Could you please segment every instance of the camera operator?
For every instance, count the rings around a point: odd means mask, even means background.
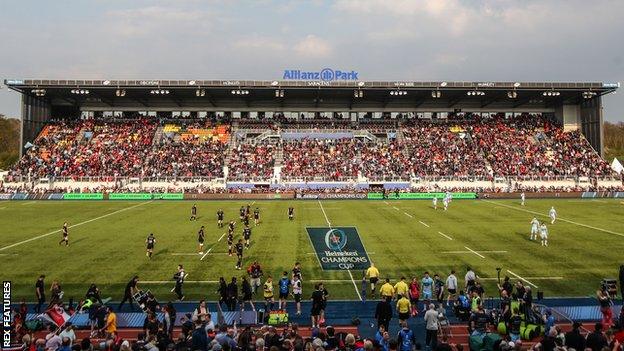
[[[89,299],[94,302],[99,302],[97,303],[103,304],[100,294],[100,292],[99,288],[97,288],[96,284],[92,283],[89,288],[86,294],[86,298]]]

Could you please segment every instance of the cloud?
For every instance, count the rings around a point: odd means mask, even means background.
[[[209,12],[195,9],[185,9],[168,6],[150,6],[146,7],[110,11],[105,14],[110,24],[110,29],[114,31],[118,35],[129,38],[155,35],[172,29],[179,30],[183,29],[208,30],[217,18]]]
[[[303,39],[298,41],[294,46],[294,50],[296,54],[302,57],[311,58],[323,58],[327,57],[331,54],[332,50],[331,44],[327,41],[321,38],[311,34],[309,34]]]
[[[234,41],[231,45],[235,48],[233,49],[242,50],[262,51],[266,50],[276,52],[280,52],[285,50],[285,46],[280,40],[269,37],[262,36],[255,34],[251,34],[251,35],[240,38]]]

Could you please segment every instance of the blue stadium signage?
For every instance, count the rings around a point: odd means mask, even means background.
[[[351,71],[335,70],[328,68],[324,68],[323,70],[317,71],[288,70],[284,70],[283,80],[312,80],[328,82],[342,80],[354,81],[359,79],[358,76],[359,72],[352,70]]]
[[[363,270],[370,267],[370,261],[356,228],[354,227],[307,227],[306,230],[313,246],[322,269],[325,270]]]

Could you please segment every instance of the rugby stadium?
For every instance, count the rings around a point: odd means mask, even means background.
[[[338,335],[343,348],[355,334],[360,347],[389,347],[383,333],[403,335],[399,319],[416,333],[415,340],[432,348],[428,301],[435,302],[436,341],[483,350],[497,340],[516,341],[518,350],[543,344],[555,326],[560,334],[572,330],[572,322],[599,322],[607,329],[614,326],[621,312],[620,288],[624,273],[624,187],[621,174],[604,159],[602,96],[616,92],[620,83],[584,82],[471,82],[363,81],[353,72],[325,69],[315,72],[285,71],[283,80],[76,80],[8,79],[3,83],[22,97],[21,155],[17,163],[3,173],[0,188],[0,254],[3,280],[9,283],[9,299],[15,308],[11,332],[14,338],[46,335],[45,327],[58,334],[73,328],[76,334],[107,346],[159,342],[157,348],[186,347],[198,339],[192,326],[206,326],[208,337],[225,347],[217,332],[241,336],[230,328],[245,325],[263,335],[278,326],[312,342],[321,335],[326,345]],[[522,337],[514,338],[514,316],[521,319]],[[390,307],[390,326],[379,313]],[[115,315],[116,330],[110,331],[111,315]],[[241,310],[251,300],[256,310]],[[200,301],[208,302],[197,318]],[[411,303],[407,316],[402,298]]]

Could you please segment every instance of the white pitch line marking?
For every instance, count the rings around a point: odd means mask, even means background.
[[[212,284],[219,283],[219,281],[207,280],[197,281],[185,280],[184,283],[197,284]],[[169,284],[173,281],[141,281],[142,284]]]
[[[466,246],[464,246],[466,249],[478,256],[482,258],[483,259],[485,259],[485,256],[482,255],[476,251],[475,251],[470,248]]]
[[[382,201],[387,205],[388,205],[390,204],[386,201]]]
[[[442,251],[439,253],[452,254],[468,254],[468,253],[472,254],[473,252],[471,251]],[[509,251],[503,250],[486,250],[484,251],[476,251],[474,252],[482,253],[506,253]]]
[[[200,259],[201,260],[202,260],[211,252],[212,248],[212,247],[208,249]]]
[[[439,232],[437,233],[444,237],[450,240],[453,240],[453,238],[441,232]]]
[[[394,209],[398,211],[400,210],[400,209],[394,206],[393,207]]]
[[[424,222],[420,221],[419,222],[419,223],[429,228],[430,226]]]
[[[218,240],[218,242],[221,241],[226,234],[227,233],[223,233],[222,235]]]
[[[306,255],[315,255],[318,253],[312,252],[307,252]],[[377,254],[374,252],[368,252],[366,253],[370,255],[373,254]]]
[[[176,256],[196,256],[200,254],[198,253],[171,253],[171,255]]]
[[[404,212],[405,215],[411,218],[412,218],[414,217],[410,214],[406,212]]]
[[[321,200],[317,200],[320,207],[327,223],[330,228],[331,228],[331,224],[325,211],[321,202],[319,201]]]
[[[362,301],[362,297],[360,293],[357,285],[350,270],[347,270],[347,272],[348,272],[356,292],[360,301]],[[324,209],[322,204],[320,200],[317,200],[320,207],[323,213],[327,223],[330,228],[331,228],[331,224]]]
[[[553,277],[527,277],[527,279],[538,280],[562,280],[565,278],[561,276],[555,276]],[[486,278],[480,277],[479,280],[485,280],[496,281],[499,279],[494,277]]]
[[[153,202],[154,200],[149,201],[145,202],[132,206],[118,210],[98,217],[81,222],[73,225],[68,226],[68,228],[72,228],[86,224],[97,220],[111,216],[118,213],[138,207]],[[45,237],[62,231],[60,229],[51,232],[27,239],[17,243],[13,244],[0,248],[0,252],[10,248]]]
[[[537,286],[525,278],[524,278],[509,270],[505,270],[510,274],[511,274],[517,278],[527,283],[536,288],[538,288],[538,286]]]
[[[624,237],[624,233],[615,232],[605,229],[600,228],[569,220],[558,217],[557,216],[557,220],[570,223],[575,225],[584,227],[600,231],[607,233]],[[489,200],[482,199],[480,200],[490,204],[494,204],[496,206],[501,206],[512,209],[538,215],[545,217],[549,217],[548,215],[539,212],[518,208],[505,204],[493,202]]]
[[[351,272],[351,270],[348,270],[348,272],[354,287],[360,301],[362,301],[362,297],[360,293],[357,285],[355,281]]]
[[[315,282],[336,283],[349,283],[353,281],[350,279],[313,279],[309,282]],[[219,283],[219,281],[213,280],[185,280],[184,283],[197,284],[214,284]],[[173,281],[151,280],[153,281],[141,281],[142,284],[169,284]]]
[[[36,203],[36,201],[28,201],[30,202],[26,202],[21,204],[22,206],[24,205],[28,205]]]

